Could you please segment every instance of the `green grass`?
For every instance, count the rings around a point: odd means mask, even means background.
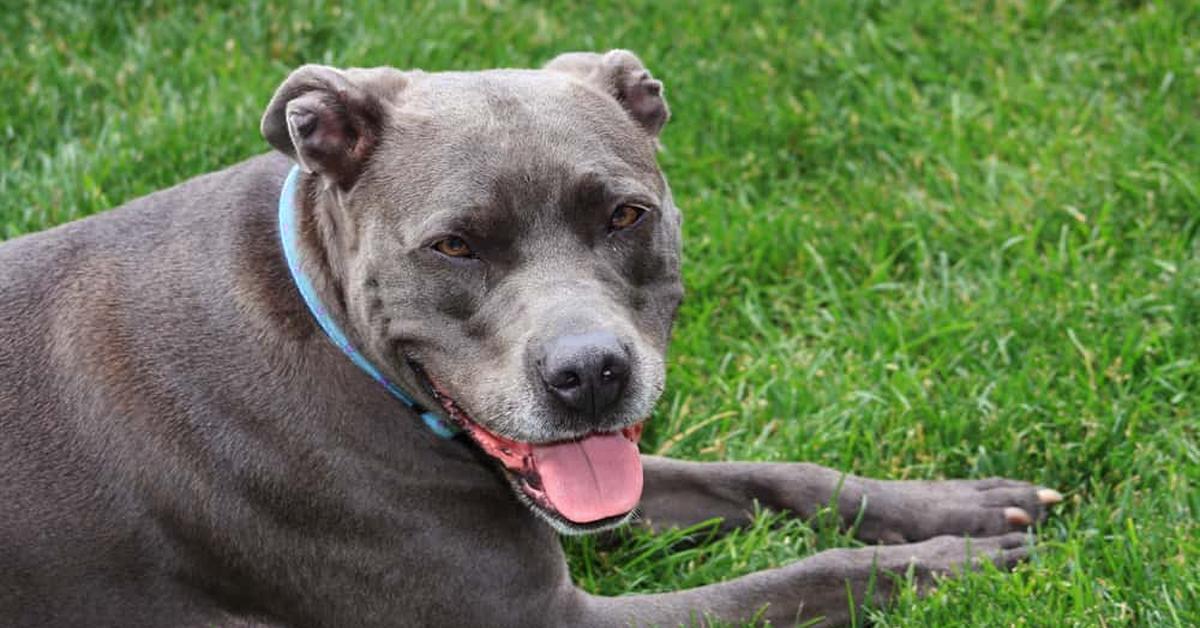
[[[562,50],[631,47],[665,80],[675,118],[665,132],[662,162],[684,211],[687,297],[676,332],[668,388],[646,438],[646,448],[697,459],[809,460],[867,475],[900,478],[1011,476],[1060,488],[1068,499],[1040,534],[1041,551],[1014,574],[981,573],[943,586],[929,599],[904,598],[877,619],[882,625],[1200,625],[1200,78],[1200,9],[1195,2],[925,1],[729,2],[534,5],[503,2],[427,4],[298,2],[124,3],[76,0],[8,4],[0,16],[0,137],[0,237],[11,237],[80,217],[266,150],[256,128],[262,108],[288,69],[302,62],[453,69],[538,65]],[[585,588],[606,593],[668,590],[722,580],[850,541],[835,534],[765,519],[748,531],[698,546],[634,534],[617,548],[600,551],[588,540],[567,543],[574,573]]]

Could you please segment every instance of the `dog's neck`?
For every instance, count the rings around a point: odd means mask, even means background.
[[[340,348],[348,359],[389,392],[397,401],[418,414],[427,427],[443,438],[451,438],[459,432],[454,423],[443,418],[437,410],[432,410],[419,403],[411,388],[407,390],[386,375],[361,352],[361,343],[355,343],[338,323],[305,270],[300,215],[296,208],[297,182],[301,172],[300,167],[293,167],[280,192],[278,225],[280,238],[290,275],[309,311],[331,342]],[[336,270],[346,266],[337,264],[330,251],[343,251],[338,248],[347,239],[339,236],[345,231],[346,219],[340,197],[335,193],[331,200],[327,195],[324,199],[319,195],[309,197],[313,211],[309,214],[316,226],[316,242],[309,242],[310,248],[327,253],[318,259],[326,261],[328,273],[326,283],[335,296],[346,282],[337,280]],[[319,205],[322,200],[336,204],[328,213],[322,212]],[[322,215],[336,216],[325,224],[333,224],[332,229],[322,229]],[[346,306],[349,299],[341,298],[343,319],[350,318]],[[326,249],[318,248],[324,242]]]
[[[302,173],[298,182],[295,203],[299,230],[298,245],[303,271],[309,278],[317,292],[318,297],[330,314],[352,340],[359,342],[349,321],[348,304],[345,289],[348,267],[348,253],[354,245],[356,237],[344,206],[343,194],[314,173]]]

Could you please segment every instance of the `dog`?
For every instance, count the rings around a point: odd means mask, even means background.
[[[669,111],[662,85],[631,51],[562,54],[540,69],[442,73],[304,65],[286,77],[266,108],[260,131],[275,151],[88,218],[0,245],[0,624],[7,626],[614,626],[746,621],[846,623],[855,604],[884,602],[906,572],[922,586],[986,559],[1007,568],[1030,551],[1029,530],[1062,495],[1011,479],[882,482],[803,463],[697,463],[638,454],[637,441],[664,384],[667,343],[683,292],[680,272],[681,214],[655,158]],[[659,530],[721,518],[726,530],[749,523],[757,505],[807,518],[832,504],[841,523],[871,546],[825,551],[798,562],[701,588],[663,594],[599,597],[572,585],[557,535],[603,531],[630,521]]]

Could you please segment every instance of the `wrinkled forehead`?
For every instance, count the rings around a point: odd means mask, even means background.
[[[383,182],[403,182],[405,195],[422,195],[422,201],[441,205],[486,204],[499,193],[508,195],[535,194],[593,188],[596,193],[662,195],[665,187],[655,159],[656,143],[611,99],[561,73],[542,71],[502,70],[482,72],[426,74],[414,79],[397,108],[391,124],[372,160],[375,177]]]

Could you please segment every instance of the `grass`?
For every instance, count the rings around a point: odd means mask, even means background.
[[[631,47],[665,80],[673,112],[661,160],[685,214],[688,298],[675,333],[669,386],[646,438],[646,449],[696,459],[809,460],[867,475],[900,478],[1011,476],[1059,488],[1068,498],[1040,533],[1040,552],[1013,575],[983,572],[943,586],[929,599],[902,598],[889,612],[871,615],[882,625],[1195,625],[1200,623],[1200,71],[1200,9],[1194,2],[918,1],[739,2],[581,4],[320,2],[18,2],[0,13],[0,142],[0,237],[10,237],[78,218],[266,150],[256,122],[274,86],[299,62],[454,69],[538,65],[562,50]],[[765,517],[745,533],[688,547],[679,536],[631,535],[618,547],[601,551],[588,540],[567,543],[575,578],[589,590],[610,593],[669,590],[722,580],[850,541],[835,534]]]

